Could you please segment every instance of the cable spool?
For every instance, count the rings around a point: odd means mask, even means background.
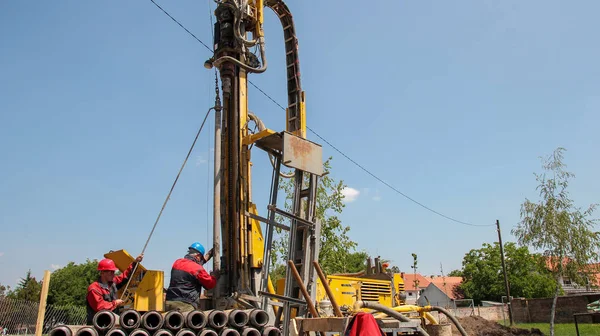
[[[92,327],[83,327],[76,332],[75,336],[98,336],[98,334],[97,330]]]
[[[281,336],[281,330],[277,328],[268,326],[270,327],[265,327],[262,331],[262,336]]]
[[[223,328],[219,334],[219,336],[240,336],[240,334],[236,329],[228,328]]]
[[[207,325],[208,321],[207,316],[202,311],[198,310],[192,311],[183,313],[184,318],[186,327],[192,330],[199,331]]]
[[[73,336],[73,334],[72,330],[68,327],[64,325],[59,326],[55,327],[49,331],[48,336]]]
[[[243,311],[248,314],[249,318],[249,324],[257,328],[261,328],[268,324],[269,320],[269,316],[267,312],[261,309],[250,309],[246,310]]]
[[[163,317],[159,312],[155,311],[148,311],[142,315],[141,322],[141,327],[149,331],[154,331],[158,330],[162,328],[164,322]]]
[[[105,336],[127,336],[127,331],[121,328],[113,328],[107,332]]]
[[[218,333],[214,330],[206,328],[199,332],[198,332],[197,336],[218,336]]]
[[[206,312],[208,322],[208,326],[209,326],[214,329],[218,330],[223,328],[226,326],[228,318],[227,314],[225,314],[225,312],[218,310],[211,310]]]
[[[97,331],[103,333],[111,329],[119,322],[119,318],[116,314],[111,311],[107,310],[101,310],[94,315],[93,319],[92,324]]]
[[[241,328],[245,326],[248,322],[249,320],[249,315],[247,312],[240,310],[236,309],[233,309],[225,311],[225,314],[227,314],[227,320],[229,325],[235,328]]]
[[[164,327],[175,332],[178,331],[184,327],[184,323],[185,323],[183,314],[181,312],[177,311],[170,311],[164,315]]]
[[[241,336],[262,336],[261,332],[257,329],[252,327],[245,327],[241,329]]]
[[[140,327],[141,323],[141,316],[139,312],[135,310],[131,309],[130,309],[123,311],[120,315],[120,327],[128,331],[136,329]]]

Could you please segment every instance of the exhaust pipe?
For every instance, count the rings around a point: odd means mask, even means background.
[[[262,336],[261,332],[258,329],[250,327],[245,327],[241,329],[241,336]]]
[[[173,333],[170,331],[165,329],[161,329],[157,331],[152,335],[155,336],[173,336]]]
[[[206,316],[202,311],[198,310],[183,313],[184,318],[186,327],[197,332],[198,331],[206,326],[208,322]]]
[[[131,336],[150,336],[150,332],[144,329],[139,328],[134,330],[128,335]]]
[[[219,334],[219,336],[240,336],[240,334],[236,329],[228,328],[223,328]]]
[[[193,331],[189,329],[182,329],[178,332],[177,332],[176,336],[196,336],[196,333]]]
[[[48,336],[73,336],[73,334],[72,330],[68,327],[64,325],[59,326],[55,327],[49,331]]]
[[[149,311],[145,313],[144,313],[141,318],[141,327],[151,332],[158,330],[162,327],[164,322],[163,317],[159,312],[155,311]]]
[[[218,336],[218,333],[215,331],[211,329],[206,328],[199,332],[198,332],[197,336]]]
[[[120,327],[128,331],[139,328],[141,324],[141,317],[140,313],[135,310],[131,309],[127,310],[126,310],[121,313],[119,318],[120,322]]]
[[[208,326],[214,329],[221,329],[225,327],[227,323],[228,317],[226,313],[222,311],[218,310],[210,310],[204,313],[207,315],[207,322]]]
[[[262,331],[262,336],[281,336],[282,334],[280,329],[273,327],[269,327],[271,326],[264,328]]]
[[[92,324],[97,331],[103,333],[113,328],[115,324],[119,323],[119,316],[114,313],[107,310],[103,310],[98,312],[94,315]]]
[[[127,336],[127,332],[124,329],[120,328],[113,328],[107,332],[105,336]]]
[[[229,325],[236,328],[241,328],[248,324],[249,319],[249,315],[247,312],[240,310],[236,309],[226,310],[225,313],[227,316]]]
[[[182,313],[178,311],[168,311],[164,316],[164,327],[170,330],[174,331],[178,331],[183,328],[184,324],[184,317]]]
[[[269,321],[269,316],[267,312],[261,309],[250,309],[246,310],[243,311],[248,314],[249,318],[249,324],[257,328],[261,328],[267,325]]]

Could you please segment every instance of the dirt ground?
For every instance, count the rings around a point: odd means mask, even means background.
[[[473,317],[457,318],[469,336],[513,336],[518,335],[541,336],[545,335],[538,329],[531,329],[531,330],[516,328],[512,328],[504,326],[492,321],[490,321],[478,316],[471,316]],[[454,326],[452,328],[454,336],[460,336],[460,334]]]

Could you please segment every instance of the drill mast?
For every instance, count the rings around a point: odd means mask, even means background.
[[[214,56],[206,62],[208,68],[214,67],[218,69],[222,85],[222,109],[216,115],[217,138],[215,152],[215,185],[216,191],[215,212],[215,249],[214,268],[221,273],[217,288],[210,292],[212,307],[222,309],[237,307],[258,307],[269,311],[273,305],[278,305],[284,309],[277,309],[276,325],[283,314],[284,336],[288,327],[291,311],[295,306],[297,316],[306,315],[306,308],[300,301],[299,284],[295,281],[290,270],[286,271],[285,297],[276,296],[268,276],[274,227],[279,227],[289,231],[288,260],[292,260],[301,277],[303,283],[315,299],[315,275],[310,262],[318,259],[320,236],[320,227],[315,214],[316,191],[318,179],[323,173],[322,151],[321,146],[306,140],[305,96],[301,88],[298,55],[298,47],[293,20],[288,7],[280,0],[224,0],[219,2],[215,11],[216,21],[215,25]],[[288,96],[285,131],[276,132],[260,126],[257,134],[250,134],[248,126],[249,120],[261,125],[260,119],[248,111],[248,74],[265,72],[267,66],[263,28],[263,6],[271,8],[281,21],[284,31]],[[270,198],[267,218],[259,216],[252,200],[251,183],[251,145],[267,152],[273,161],[273,169]],[[277,207],[277,195],[282,163],[293,171],[294,188],[292,211],[288,212]],[[290,226],[275,222],[275,213],[290,219]],[[255,46],[260,49],[260,59],[249,50]]]

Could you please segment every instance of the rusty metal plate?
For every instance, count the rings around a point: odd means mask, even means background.
[[[323,167],[322,146],[287,132],[283,132],[283,155],[282,162],[286,167],[294,168],[320,176],[324,173]]]

